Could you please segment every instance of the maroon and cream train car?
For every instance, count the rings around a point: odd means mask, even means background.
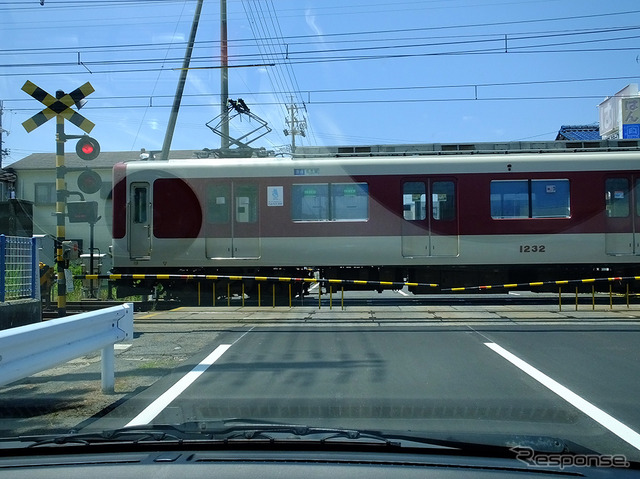
[[[583,151],[560,149],[544,152],[519,151],[483,153],[394,156],[301,158],[191,159],[160,161],[134,161],[114,166],[113,214],[113,273],[182,273],[299,276],[312,269],[319,270],[321,277],[430,283],[453,287],[551,280],[609,275],[637,274],[640,244],[640,152],[637,148]],[[137,281],[138,286],[150,287],[154,281]],[[179,288],[178,283],[164,288]]]

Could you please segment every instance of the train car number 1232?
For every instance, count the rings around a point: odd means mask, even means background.
[[[520,253],[544,253],[546,250],[546,246],[544,245],[520,245],[519,249]]]

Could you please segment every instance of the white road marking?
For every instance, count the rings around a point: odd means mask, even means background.
[[[610,431],[640,451],[640,434],[576,394],[567,388],[524,361],[495,343],[490,342],[484,344],[505,359],[578,409]]]
[[[243,334],[231,344],[221,344],[202,361],[164,393],[156,399],[124,427],[144,425],[149,423],[156,417],[174,400],[183,392],[201,375],[223,355],[227,350],[241,339],[253,329],[253,328]]]
[[[405,296],[409,296],[410,295],[402,290],[397,290],[396,292],[401,295]]]
[[[180,380],[164,393],[155,400],[125,426],[125,427],[144,425],[150,422],[175,399],[183,392],[203,373],[225,353],[231,346],[231,344],[221,344],[200,363],[184,376]]]

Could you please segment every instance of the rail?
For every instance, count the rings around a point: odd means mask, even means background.
[[[330,302],[332,308],[332,286],[338,285],[369,285],[397,287],[399,289],[405,286],[438,288],[438,284],[426,283],[358,280],[342,279],[304,278],[272,276],[249,276],[227,275],[187,274],[85,274],[81,275],[74,275],[74,279],[89,280],[119,280],[123,279],[140,280],[198,280],[198,304],[200,305],[201,281],[213,281],[222,280],[243,282],[243,293],[244,293],[244,281],[258,281],[258,303],[260,307],[262,294],[260,282],[272,282],[274,286],[273,297],[273,304],[275,307],[275,283],[289,282],[289,307],[292,307],[292,298],[291,283],[314,283],[329,286]],[[228,284],[227,299],[229,306],[231,297],[230,290],[230,284]],[[214,282],[213,287],[213,306],[215,306],[216,295]],[[319,294],[319,307],[321,307],[321,294]],[[244,306],[244,294],[242,295],[242,306]]]
[[[406,286],[434,288],[436,293],[446,294],[503,289],[532,288],[547,286],[558,286],[559,309],[562,309],[563,286],[576,285],[576,310],[578,305],[578,293],[577,286],[591,283],[592,305],[595,309],[595,283],[609,282],[609,297],[610,307],[613,307],[613,290],[612,286],[614,282],[626,282],[627,286],[625,295],[627,307],[629,307],[629,281],[640,281],[640,276],[608,277],[517,283],[511,283],[488,285],[442,288],[438,284],[430,283],[378,281],[342,279],[308,278],[269,276],[208,275],[204,274],[107,274],[97,275],[84,274],[74,276],[74,279],[101,280],[119,280],[123,279],[142,280],[197,280],[198,304],[200,306],[201,281],[207,281],[226,280],[231,281],[253,281],[258,282],[258,306],[261,306],[261,282],[269,282],[274,285],[273,298],[273,304],[275,308],[275,283],[290,282],[289,293],[289,307],[292,306],[291,284],[296,282],[305,283],[314,283],[327,287],[330,309],[333,305],[333,285],[341,286],[341,306],[344,310],[344,285],[361,285],[395,287],[400,289]],[[213,302],[212,306],[216,306],[215,282],[213,288]],[[227,302],[230,307],[230,285],[228,283]],[[319,309],[321,307],[321,292],[318,296]],[[244,307],[244,293],[241,303]]]
[[[0,387],[74,359],[101,350],[102,391],[113,392],[115,383],[115,373],[114,368],[115,360],[114,343],[133,339],[133,304],[128,303],[109,308],[60,318],[41,323],[27,325],[0,331]]]

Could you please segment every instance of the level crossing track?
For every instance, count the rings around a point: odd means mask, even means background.
[[[380,293],[365,291],[348,291],[343,294],[340,290],[331,292],[324,291],[319,299],[316,286],[304,298],[296,297],[292,299],[290,307],[294,308],[303,306],[316,308],[347,309],[353,307],[366,307],[373,308],[398,307],[461,306],[556,306],[560,308],[573,308],[577,305],[584,310],[597,306],[611,308],[625,308],[628,304],[638,302],[637,296],[599,294],[595,295],[583,294],[576,296],[568,293],[561,296],[551,293],[540,293],[521,291],[507,293],[445,294],[415,296],[403,290]],[[230,298],[217,298],[216,304],[201,304],[196,306],[214,309],[226,307],[256,307],[267,308],[289,306],[287,298],[276,298],[276,302],[267,293],[258,306],[257,298],[241,298],[237,296]],[[95,310],[121,304],[124,300],[103,300],[87,299],[87,300],[67,302],[67,313],[72,314]],[[172,300],[138,300],[133,302],[136,312],[165,311],[193,304]],[[43,319],[49,319],[57,317],[55,309],[43,309]]]

